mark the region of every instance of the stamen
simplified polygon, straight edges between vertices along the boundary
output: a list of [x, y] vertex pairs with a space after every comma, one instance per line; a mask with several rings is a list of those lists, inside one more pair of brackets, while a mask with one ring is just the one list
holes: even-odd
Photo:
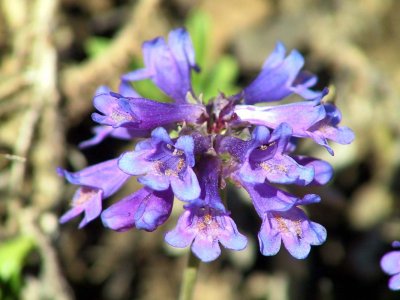
[[159, 161], [155, 161], [153, 167], [154, 171], [159, 175], [161, 175], [163, 173], [162, 170], [164, 167], [164, 166], [163, 162], [162, 162], [158, 160]]
[[[295, 233], [296, 235], [299, 239], [302, 238], [302, 231], [301, 224], [301, 220], [297, 220], [285, 219], [278, 215], [275, 215], [274, 217], [278, 224], [278, 230], [282, 233]], [[292, 228], [293, 231], [289, 230]]]
[[177, 172], [171, 169], [166, 169], [164, 173], [166, 176], [172, 176], [176, 177], [178, 176]]
[[179, 159], [177, 166], [177, 170], [178, 172], [182, 170], [185, 166], [185, 160], [181, 158], [182, 159]]
[[286, 233], [289, 232], [289, 229], [284, 219], [280, 216], [275, 216], [275, 220], [277, 221], [278, 225], [279, 231], [282, 232]]
[[210, 231], [212, 231], [211, 232], [216, 230], [220, 227], [218, 223], [219, 222], [216, 222], [213, 216], [213, 215], [208, 212], [203, 215], [204, 216], [199, 216], [198, 220], [197, 221], [197, 228], [201, 231], [205, 231], [203, 230]]
[[301, 221], [299, 220], [294, 221], [295, 224], [294, 224], [297, 237], [300, 238], [302, 238], [302, 234]]
[[283, 165], [279, 164], [280, 165], [275, 165], [275, 169], [283, 173], [287, 173], [288, 171], [287, 167]]
[[277, 143], [275, 142], [270, 142], [272, 143], [264, 144], [258, 147], [259, 150], [264, 151], [273, 146]]
[[285, 165], [279, 164], [271, 164], [266, 161], [263, 162], [258, 165], [263, 169], [268, 172], [272, 172], [283, 173], [287, 174], [288, 170], [288, 169]]
[[122, 112], [118, 110], [113, 110], [111, 114], [111, 118], [117, 122], [128, 121], [134, 120], [132, 119], [134, 118], [130, 115]]
[[270, 164], [267, 163], [267, 162], [263, 162], [259, 164], [260, 167], [266, 171], [269, 172], [271, 171], [271, 168]]
[[172, 154], [175, 156], [179, 156], [183, 155], [184, 152], [182, 150], [175, 148]]
[[209, 214], [207, 214], [203, 216], [203, 222], [208, 225], [210, 225], [212, 221], [212, 216]]

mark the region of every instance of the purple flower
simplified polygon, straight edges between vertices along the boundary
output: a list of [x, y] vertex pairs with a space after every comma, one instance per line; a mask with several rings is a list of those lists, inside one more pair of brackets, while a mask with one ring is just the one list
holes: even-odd
[[285, 58], [286, 49], [282, 43], [277, 43], [275, 49], [265, 62], [261, 72], [251, 84], [243, 90], [243, 97], [246, 104], [254, 104], [260, 102], [275, 101], [283, 99], [293, 93], [299, 94], [301, 96], [306, 99], [312, 99], [318, 97], [320, 93], [309, 89], [310, 87], [314, 86], [317, 81], [316, 76], [310, 75], [304, 72], [300, 72], [304, 64], [304, 59], [300, 53], [296, 50], [292, 50], [290, 54]]
[[122, 81], [136, 81], [150, 78], [162, 91], [173, 99], [178, 103], [186, 103], [186, 97], [187, 93], [192, 93], [191, 78], [191, 68], [199, 72], [199, 69], [195, 62], [193, 46], [188, 32], [181, 27], [170, 32], [168, 39], [168, 45], [162, 36], [146, 42], [142, 46], [145, 68], [136, 70], [122, 76]]
[[310, 251], [312, 245], [321, 245], [326, 239], [326, 231], [324, 227], [319, 224], [310, 221], [304, 212], [297, 206], [320, 202], [320, 196], [313, 194], [307, 194], [301, 199], [280, 190], [267, 184], [255, 184], [244, 182], [236, 175], [236, 179], [239, 181], [249, 194], [253, 202], [255, 208], [262, 221], [261, 229], [258, 235], [261, 253], [267, 256], [271, 256], [277, 254], [283, 241], [285, 247], [294, 258], [301, 259], [307, 257]]
[[72, 208], [60, 218], [60, 223], [65, 223], [83, 212], [85, 213], [84, 217], [78, 227], [81, 228], [101, 214], [102, 206], [102, 200], [114, 194], [125, 182], [130, 176], [120, 170], [117, 165], [118, 159], [113, 159], [86, 168], [78, 172], [72, 173], [60, 168], [58, 170], [59, 174], [67, 179], [71, 183], [80, 186], [73, 197], [72, 204]]
[[159, 126], [163, 126], [168, 124], [186, 121], [190, 123], [196, 123], [201, 119], [202, 115], [206, 113], [203, 105], [163, 103], [142, 98], [135, 98], [125, 97], [116, 93], [110, 92], [96, 95], [94, 99], [94, 106], [103, 114], [93, 113], [92, 116], [93, 120], [103, 125], [107, 125], [116, 128], [123, 127], [140, 130], [144, 130], [153, 129]]
[[117, 231], [125, 231], [133, 227], [148, 231], [153, 231], [167, 220], [171, 212], [173, 203], [173, 194], [170, 188], [164, 191], [154, 191], [146, 187], [145, 187], [119, 201], [102, 212], [101, 217], [104, 226]]
[[226, 248], [234, 250], [242, 250], [247, 246], [247, 238], [238, 232], [236, 225], [229, 215], [222, 203], [218, 193], [219, 161], [215, 158], [210, 158], [202, 157], [199, 174], [201, 189], [202, 193], [198, 199], [185, 207], [185, 210], [179, 219], [176, 228], [166, 234], [165, 239], [167, 243], [174, 247], [183, 248], [190, 246], [194, 254], [205, 263], [214, 260], [220, 255], [221, 251], [219, 244], [220, 243]]
[[307, 135], [313, 139], [317, 144], [324, 146], [333, 156], [333, 152], [327, 143], [327, 139], [334, 141], [340, 144], [349, 144], [353, 141], [355, 136], [353, 132], [350, 128], [343, 126], [337, 126], [340, 122], [342, 117], [340, 111], [335, 105], [327, 103], [323, 105], [325, 112], [325, 117], [314, 124], [307, 129]]
[[315, 100], [275, 106], [235, 105], [235, 112], [241, 121], [248, 122], [254, 125], [262, 125], [271, 128], [276, 128], [282, 123], [286, 123], [293, 129], [293, 136], [298, 137], [310, 137], [317, 143], [323, 146], [333, 155], [333, 151], [327, 143], [326, 138], [341, 144], [348, 144], [352, 142], [354, 138], [354, 134], [348, 127], [338, 127], [341, 117], [339, 110], [331, 104], [322, 104], [321, 99], [329, 92], [326, 88]]
[[271, 106], [238, 105], [235, 106], [235, 112], [242, 122], [244, 121], [254, 125], [262, 125], [271, 128], [275, 128], [282, 123], [287, 123], [293, 130], [293, 135], [301, 137], [307, 136], [306, 133], [308, 128], [325, 118], [326, 114], [325, 110], [319, 98], [316, 100], [299, 102], [281, 105]]
[[291, 129], [286, 123], [282, 123], [271, 134], [267, 128], [262, 126], [257, 126], [252, 133], [252, 139], [248, 144], [244, 161], [239, 170], [239, 175], [244, 181], [258, 183], [263, 183], [266, 179], [270, 182], [274, 183], [307, 185], [314, 179], [314, 172], [313, 168], [308, 168], [298, 164], [294, 159], [284, 153], [292, 133]]
[[267, 256], [271, 256], [277, 254], [283, 241], [285, 247], [294, 258], [303, 259], [307, 257], [311, 249], [311, 245], [320, 245], [325, 242], [327, 234], [325, 228], [319, 224], [310, 221], [303, 211], [299, 207], [294, 207], [287, 211], [271, 211], [265, 212], [262, 216], [263, 222], [258, 236], [259, 240], [261, 253]]
[[247, 240], [243, 235], [238, 232], [236, 225], [226, 212], [219, 211], [210, 207], [204, 207], [193, 205], [188, 205], [179, 219], [175, 229], [167, 233], [165, 239], [167, 243], [174, 247], [183, 248], [190, 246], [195, 255], [204, 262], [208, 262], [214, 260], [220, 255], [221, 251], [219, 244], [220, 243], [226, 248], [234, 250], [241, 250], [245, 248], [247, 244]]
[[119, 166], [121, 170], [131, 175], [139, 176], [138, 181], [151, 189], [159, 191], [166, 190], [170, 185], [174, 193], [180, 200], [187, 201], [195, 199], [200, 195], [200, 187], [195, 173], [192, 168], [195, 163], [194, 152], [194, 142], [191, 136], [180, 136], [175, 143], [171, 140], [167, 132], [164, 128], [160, 127], [152, 131], [151, 138], [138, 143], [134, 151], [123, 154], [119, 161]]
[[[380, 263], [382, 270], [387, 274], [392, 276], [389, 281], [389, 288], [392, 290], [400, 290], [400, 251], [391, 251], [383, 256]], [[394, 243], [393, 241], [393, 247], [400, 247], [400, 243], [399, 241], [395, 241]]]
[[[94, 136], [87, 140], [80, 143], [79, 146], [82, 149], [90, 147], [98, 144], [102, 142], [105, 138], [110, 137], [126, 140], [130, 140], [137, 137], [145, 137], [150, 135], [150, 130], [146, 130], [134, 128], [118, 127], [117, 128], [107, 125], [103, 125], [101, 126], [97, 126], [92, 129]], [[140, 97], [134, 89], [129, 84], [121, 82], [119, 89], [119, 93], [127, 97]], [[95, 100], [97, 96], [102, 97], [101, 95], [109, 95], [112, 91], [106, 86], [100, 86], [95, 93]], [[113, 108], [106, 108], [105, 111], [111, 112]], [[114, 108], [115, 110], [115, 103]]]

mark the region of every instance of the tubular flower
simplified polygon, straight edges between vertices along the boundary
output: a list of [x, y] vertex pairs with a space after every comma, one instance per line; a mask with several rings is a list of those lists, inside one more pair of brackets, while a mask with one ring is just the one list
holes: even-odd
[[218, 190], [219, 166], [218, 160], [214, 158], [203, 158], [201, 165], [199, 167], [199, 179], [202, 192], [200, 197], [185, 207], [185, 211], [179, 219], [176, 228], [166, 234], [165, 240], [172, 246], [182, 248], [191, 245], [192, 250], [197, 257], [206, 262], [214, 260], [220, 255], [221, 251], [219, 246], [219, 242], [226, 248], [234, 250], [241, 250], [245, 248], [247, 244], [247, 240], [243, 235], [238, 232], [236, 225], [229, 215], [221, 201]]
[[[118, 94], [105, 87], [99, 88], [94, 99], [94, 105], [98, 112], [92, 113], [92, 119], [99, 124], [94, 130], [94, 137], [82, 143], [81, 147], [94, 146], [107, 137], [137, 141], [132, 151], [122, 153], [119, 157], [75, 173], [59, 170], [67, 180], [80, 186], [73, 199], [73, 208], [61, 217], [60, 221], [65, 222], [85, 211], [81, 227], [100, 215], [104, 226], [117, 231], [125, 231], [131, 228], [152, 231], [162, 226], [170, 216], [175, 197], [184, 203], [183, 211], [174, 228], [166, 233], [165, 241], [173, 247], [188, 248], [202, 261], [209, 262], [221, 256], [221, 246], [234, 250], [243, 250], [247, 244], [247, 238], [240, 233], [228, 206], [232, 198], [221, 199], [221, 194], [230, 181], [247, 192], [262, 223], [258, 236], [261, 253], [267, 256], [275, 255], [283, 244], [292, 256], [301, 260], [308, 255], [312, 246], [322, 244], [326, 238], [326, 231], [323, 226], [310, 221], [302, 206], [321, 201], [318, 195], [308, 194], [301, 198], [285, 191], [283, 185], [324, 185], [332, 178], [333, 170], [329, 163], [316, 158], [296, 154], [296, 140], [310, 138], [333, 154], [327, 140], [348, 145], [355, 137], [349, 128], [340, 126], [342, 116], [337, 107], [322, 100], [329, 90], [313, 90], [317, 77], [303, 70], [304, 60], [300, 53], [293, 49], [286, 57], [286, 48], [280, 42], [265, 62], [259, 76], [239, 93], [231, 96], [220, 94], [204, 101], [192, 91], [191, 70], [199, 71], [189, 35], [183, 28], [171, 31], [168, 41], [161, 37], [143, 43], [144, 67], [122, 75]], [[171, 104], [141, 97], [131, 86], [131, 82], [150, 78], [171, 100]], [[102, 200], [111, 195], [131, 176], [135, 176], [142, 187], [102, 211]], [[298, 96], [299, 102], [271, 104], [272, 101], [280, 101], [291, 95]], [[254, 106], [268, 101], [266, 106]]]
[[[271, 133], [266, 127], [261, 126], [257, 126], [253, 131], [251, 140], [247, 142], [245, 146], [236, 148], [236, 153], [240, 148], [246, 154], [239, 154], [243, 161], [239, 170], [239, 175], [244, 181], [251, 182], [263, 183], [266, 179], [270, 182], [274, 183], [289, 184], [293, 183], [303, 185], [309, 184], [314, 179], [314, 169], [302, 166], [289, 156], [285, 154], [285, 150], [289, 142], [292, 132], [291, 128], [285, 123], [283, 123]], [[229, 151], [232, 149], [235, 141], [231, 139], [232, 145], [225, 150]], [[241, 140], [235, 142], [239, 144]]]
[[142, 46], [145, 68], [133, 71], [122, 76], [122, 82], [132, 82], [149, 78], [166, 94], [178, 103], [185, 103], [186, 99], [187, 93], [192, 93], [191, 78], [191, 70], [200, 71], [195, 62], [195, 56], [191, 40], [187, 31], [181, 28], [177, 28], [169, 33], [168, 44], [161, 36], [150, 41], [145, 42]]
[[108, 208], [100, 215], [104, 226], [117, 231], [124, 231], [134, 227], [138, 229], [142, 229], [148, 231], [153, 231], [167, 220], [172, 210], [173, 198], [173, 192], [169, 189], [162, 191], [154, 191], [145, 187], [119, 201]]
[[196, 199], [200, 193], [200, 187], [195, 173], [192, 168], [195, 162], [193, 153], [194, 149], [194, 142], [191, 136], [180, 136], [175, 143], [171, 140], [167, 132], [164, 128], [160, 127], [152, 131], [151, 138], [137, 144], [135, 151], [125, 153], [121, 157], [118, 164], [121, 170], [131, 175], [140, 176], [138, 181], [146, 186], [159, 191], [166, 190], [170, 185], [174, 193], [179, 199], [186, 201]]
[[253, 82], [243, 90], [243, 97], [246, 104], [254, 104], [260, 102], [267, 102], [280, 100], [294, 93], [298, 94], [306, 99], [316, 98], [320, 93], [320, 92], [310, 90], [309, 88], [315, 85], [317, 81], [316, 76], [301, 71], [304, 64], [304, 59], [300, 53], [296, 50], [294, 50], [285, 58], [286, 49], [282, 43], [278, 42], [274, 50], [264, 63], [262, 70]]
[[111, 126], [115, 128], [123, 127], [142, 130], [149, 129], [153, 129], [159, 126], [163, 126], [172, 123], [183, 122], [183, 121], [196, 123], [205, 112], [204, 107], [199, 105], [162, 103], [155, 101], [142, 98], [135, 98], [125, 97], [117, 93], [109, 92], [110, 93], [97, 95], [94, 100], [94, 106], [104, 114], [92, 113], [93, 120], [99, 124]]
[[333, 151], [327, 142], [327, 138], [340, 144], [350, 144], [354, 138], [354, 133], [347, 127], [338, 127], [341, 117], [340, 111], [332, 104], [324, 104], [320, 101], [328, 92], [327, 88], [318, 97], [313, 100], [275, 106], [236, 105], [235, 112], [241, 121], [250, 123], [254, 125], [262, 125], [271, 128], [276, 128], [282, 123], [286, 123], [293, 129], [293, 137], [311, 138], [318, 144], [324, 146], [333, 156]]
[[72, 204], [72, 208], [60, 218], [60, 222], [64, 223], [75, 217], [85, 211], [85, 215], [79, 226], [80, 228], [84, 226], [89, 222], [96, 218], [100, 215], [102, 208], [102, 200], [114, 194], [125, 182], [130, 176], [120, 170], [117, 165], [117, 160], [113, 159], [84, 169], [78, 172], [72, 173], [60, 168], [58, 170], [59, 174], [67, 179], [71, 183], [80, 186], [73, 197]]

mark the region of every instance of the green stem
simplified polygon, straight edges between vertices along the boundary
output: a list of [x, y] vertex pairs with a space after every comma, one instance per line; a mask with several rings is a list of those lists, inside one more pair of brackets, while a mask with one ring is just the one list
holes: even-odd
[[188, 262], [183, 274], [183, 275], [180, 292], [179, 296], [179, 300], [191, 300], [193, 297], [196, 280], [200, 261], [193, 254], [191, 250], [189, 253]]

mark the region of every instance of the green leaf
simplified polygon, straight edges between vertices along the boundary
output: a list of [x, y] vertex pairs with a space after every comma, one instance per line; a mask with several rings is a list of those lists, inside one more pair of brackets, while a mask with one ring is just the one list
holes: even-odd
[[193, 72], [192, 79], [192, 85], [195, 92], [198, 95], [203, 92], [205, 79], [208, 72], [209, 60], [209, 50], [211, 46], [211, 39], [209, 38], [209, 34], [212, 26], [211, 22], [211, 18], [205, 13], [201, 11], [194, 11], [188, 18], [186, 22], [186, 26], [189, 33], [190, 34], [195, 52], [195, 59], [201, 70], [200, 73]]
[[220, 58], [216, 64], [212, 69], [207, 76], [205, 84], [203, 88], [204, 94], [204, 98], [206, 101], [212, 97], [217, 96], [219, 92], [222, 92], [229, 96], [238, 92], [239, 88], [235, 84], [239, 71], [239, 67], [237, 61], [233, 57], [228, 55], [225, 55]]
[[235, 84], [239, 70], [238, 62], [231, 56], [227, 55], [222, 56], [216, 61], [211, 60], [209, 51], [212, 47], [211, 40], [209, 36], [212, 29], [212, 24], [211, 17], [204, 12], [200, 11], [194, 11], [187, 20], [186, 25], [193, 41], [196, 57], [196, 61], [199, 65], [201, 69], [201, 73], [193, 73], [192, 80], [193, 89], [197, 95], [203, 94], [205, 104], [213, 97], [217, 96], [219, 92], [223, 92], [228, 95], [232, 95], [240, 90]]
[[209, 53], [208, 48], [211, 47], [210, 42], [209, 34], [211, 30], [212, 25], [210, 16], [204, 12], [200, 11], [193, 11], [186, 21], [186, 26], [192, 40], [196, 56], [196, 60], [200, 67], [205, 67], [206, 63]]
[[33, 248], [34, 244], [31, 238], [27, 236], [18, 236], [18, 237], [8, 240], [4, 242], [0, 245], [0, 278], [4, 281], [15, 280], [15, 276], [19, 276], [24, 264], [24, 261], [26, 257]]
[[93, 37], [90, 37], [85, 41], [84, 46], [85, 51], [88, 55], [90, 58], [96, 57], [102, 53], [108, 48], [111, 43], [111, 39], [103, 37], [95, 36], [91, 36]]

